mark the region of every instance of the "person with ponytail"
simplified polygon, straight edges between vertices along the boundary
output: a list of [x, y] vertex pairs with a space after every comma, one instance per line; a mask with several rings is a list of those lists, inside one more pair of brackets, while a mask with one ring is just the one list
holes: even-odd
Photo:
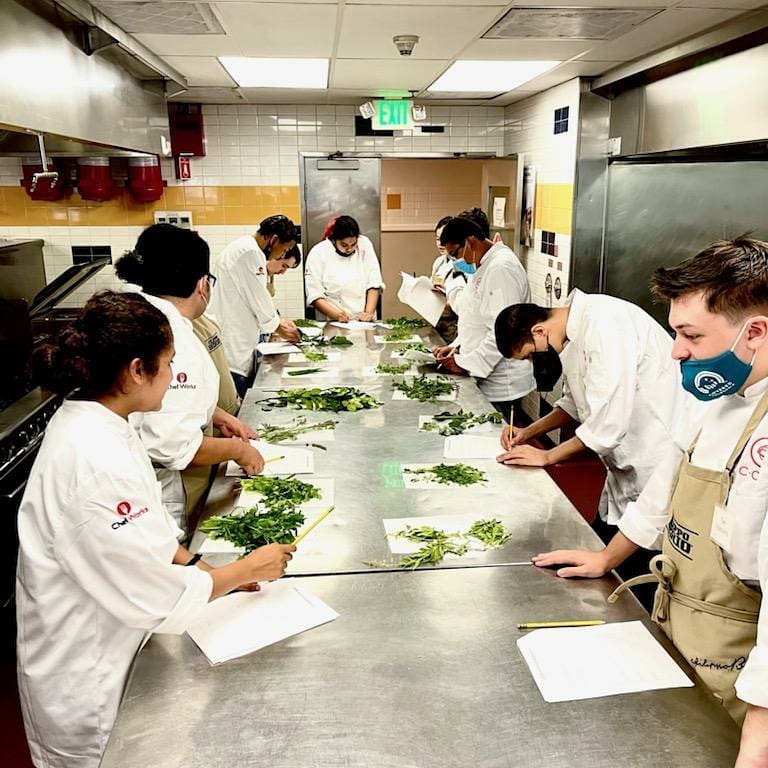
[[259, 581], [280, 578], [295, 546], [271, 544], [216, 570], [194, 557], [177, 542], [181, 532], [164, 507], [150, 459], [129, 420], [135, 414], [158, 412], [173, 376], [174, 340], [168, 318], [139, 294], [104, 291], [91, 297], [74, 323], [56, 342], [38, 348], [33, 361], [40, 384], [66, 398], [49, 423], [28, 480], [18, 515], [19, 555], [16, 581], [18, 686], [32, 761], [37, 768], [97, 768], [112, 729], [131, 663], [147, 633], [183, 634], [210, 600], [236, 589], [257, 590]]
[[[118, 260], [115, 267], [119, 278], [142, 287], [142, 295], [167, 318], [171, 328], [175, 348], [174, 375], [158, 412], [132, 414], [131, 423], [138, 432], [155, 466], [158, 480], [162, 483], [164, 504], [182, 529], [189, 532], [189, 521], [207, 487], [207, 483], [195, 484], [197, 498], [187, 497], [181, 472], [187, 468], [208, 467], [229, 460], [235, 461], [250, 475], [260, 474], [264, 465], [262, 456], [248, 441], [257, 436], [249, 427], [217, 405], [219, 393], [219, 374], [208, 352], [194, 332], [191, 321], [204, 314], [215, 278], [210, 272], [210, 254], [208, 244], [194, 232], [166, 224], [156, 224], [145, 229], [139, 237], [135, 249]], [[212, 437], [214, 426], [225, 437]]]
[[340, 215], [329, 221], [324, 232], [324, 239], [312, 248], [307, 257], [305, 270], [306, 305], [314, 308], [319, 318], [342, 322], [353, 320], [370, 321], [376, 317], [379, 298], [384, 288], [379, 262], [371, 241], [360, 233], [358, 222], [350, 216]]

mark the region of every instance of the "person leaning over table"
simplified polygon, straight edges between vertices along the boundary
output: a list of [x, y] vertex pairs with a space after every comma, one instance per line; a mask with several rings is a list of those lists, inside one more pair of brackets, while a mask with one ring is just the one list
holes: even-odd
[[442, 367], [450, 373], [474, 376], [480, 389], [507, 421], [511, 424], [514, 404], [534, 388], [531, 362], [505, 359], [498, 350], [495, 339], [494, 324], [499, 312], [511, 303], [520, 303], [530, 299], [530, 289], [525, 271], [514, 253], [502, 243], [494, 244], [483, 235], [479, 227], [470, 219], [456, 217], [446, 223], [441, 235], [441, 242], [457, 267], [465, 269], [469, 275], [458, 323], [458, 335], [452, 344], [433, 348], [433, 352]]
[[256, 370], [255, 351], [262, 334], [276, 333], [287, 341], [294, 342], [299, 340], [298, 330], [292, 320], [281, 320], [267, 286], [269, 274], [282, 273], [277, 270], [286, 253], [296, 245], [296, 227], [285, 215], [274, 215], [263, 220], [254, 235], [246, 235], [228, 244], [216, 261], [217, 281], [212, 290], [211, 302], [208, 313], [221, 327], [225, 352], [238, 393], [241, 399], [253, 382]]
[[[130, 419], [142, 440], [156, 468], [156, 474], [163, 487], [163, 501], [181, 529], [186, 529], [188, 516], [196, 507], [200, 498], [187, 498], [180, 471], [190, 467], [210, 466], [228, 460], [236, 461], [248, 474], [260, 474], [264, 465], [262, 456], [248, 441], [257, 436], [247, 425], [217, 406], [219, 391], [219, 375], [209, 353], [194, 333], [191, 322], [205, 312], [215, 277], [209, 273], [209, 249], [207, 243], [196, 233], [166, 224], [157, 224], [145, 229], [138, 239], [135, 250], [126, 254], [115, 265], [116, 273], [123, 281], [142, 286], [142, 294], [169, 319], [174, 339], [174, 377], [158, 412], [133, 414]], [[214, 426], [226, 437], [215, 438], [211, 436]]]
[[[655, 468], [659, 453], [672, 444], [675, 423], [696, 401], [681, 388], [679, 371], [671, 356], [672, 339], [654, 319], [634, 304], [604, 294], [586, 294], [574, 289], [564, 307], [546, 308], [527, 303], [504, 308], [495, 321], [497, 349], [506, 357], [531, 361], [538, 391], [551, 391], [563, 374], [563, 393], [550, 413], [524, 428], [505, 427], [501, 441], [504, 452], [496, 460], [507, 465], [547, 466], [573, 458], [588, 448], [596, 453], [608, 471], [593, 527], [604, 542], [610, 540], [627, 505], [636, 500]], [[551, 449], [536, 448], [530, 441], [553, 430], [575, 425], [575, 435]], [[648, 557], [638, 554], [618, 569], [624, 579], [646, 570]], [[653, 598], [653, 590], [646, 587], [638, 596], [649, 611]]]
[[182, 532], [164, 508], [149, 456], [128, 419], [133, 414], [159, 410], [173, 376], [174, 338], [166, 315], [139, 294], [106, 292], [94, 295], [56, 344], [42, 346], [35, 359], [40, 382], [67, 398], [51, 420], [29, 477], [18, 515], [19, 551], [16, 587], [18, 679], [22, 711], [33, 764], [38, 768], [97, 768], [111, 732], [131, 663], [147, 633], [183, 634], [208, 601], [236, 589], [258, 590], [258, 581], [281, 578], [296, 546], [270, 544], [231, 564], [215, 569], [192, 557], [176, 540]]
[[657, 454], [657, 468], [637, 501], [629, 504], [609, 545], [601, 551], [560, 550], [533, 557], [536, 566], [567, 565], [556, 572], [562, 577], [601, 577], [641, 547], [652, 547], [661, 534], [663, 554], [651, 560], [652, 575], [644, 579], [659, 581], [653, 617], [736, 721], [743, 724], [737, 768], [768, 768], [768, 605], [760, 599], [768, 588], [768, 465], [765, 461], [768, 438], [768, 243], [744, 236], [715, 243], [675, 267], [658, 269], [651, 280], [653, 294], [670, 302], [669, 323], [676, 334], [671, 355], [680, 363], [683, 387], [697, 398], [710, 403], [700, 428], [692, 428], [684, 450], [671, 443]]
[[[440, 236], [445, 225], [453, 217], [447, 216], [440, 219], [435, 228], [435, 239], [439, 255], [433, 261], [430, 277], [433, 291], [446, 297], [446, 283], [452, 276], [454, 269], [453, 261], [448, 255], [446, 250], [440, 243]], [[450, 343], [456, 338], [458, 317], [447, 301], [440, 318], [435, 326], [435, 330], [445, 342]]]
[[360, 233], [358, 222], [350, 216], [342, 215], [332, 220], [326, 228], [325, 238], [311, 249], [306, 259], [305, 272], [306, 304], [315, 308], [319, 319], [346, 322], [353, 320], [370, 321], [375, 319], [379, 298], [384, 288], [379, 262], [371, 241]]

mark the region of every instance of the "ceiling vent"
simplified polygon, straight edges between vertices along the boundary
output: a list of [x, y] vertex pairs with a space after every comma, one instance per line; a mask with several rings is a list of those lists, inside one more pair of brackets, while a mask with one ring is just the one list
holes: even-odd
[[663, 8], [639, 9], [619, 8], [514, 8], [509, 11], [482, 36], [486, 39], [520, 39], [529, 38], [559, 40], [608, 40], [616, 37], [647, 20], [663, 10]]
[[155, 0], [151, 2], [124, 2], [120, 0], [94, 0], [93, 5], [126, 32], [137, 34], [198, 35], [226, 33], [212, 11], [210, 4], [201, 2]]

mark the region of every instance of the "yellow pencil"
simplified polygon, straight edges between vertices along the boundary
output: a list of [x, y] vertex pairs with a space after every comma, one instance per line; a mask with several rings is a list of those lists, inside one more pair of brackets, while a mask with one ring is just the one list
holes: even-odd
[[534, 622], [517, 624], [518, 629], [558, 628], [561, 627], [570, 627], [593, 626], [605, 624], [605, 620], [573, 620], [569, 621]]
[[333, 511], [334, 507], [331, 506], [321, 514], [301, 533], [300, 533], [292, 543], [297, 544], [304, 538], [324, 519]]
[[264, 465], [275, 462], [281, 460], [282, 460], [286, 457], [283, 455], [279, 455], [281, 456], [276, 456], [265, 460]]

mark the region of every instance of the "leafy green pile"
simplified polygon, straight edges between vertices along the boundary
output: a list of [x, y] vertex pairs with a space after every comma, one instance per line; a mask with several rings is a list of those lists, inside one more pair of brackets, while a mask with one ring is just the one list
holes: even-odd
[[380, 401], [356, 388], [343, 386], [337, 386], [328, 388], [299, 388], [292, 390], [277, 390], [276, 395], [261, 401], [261, 409], [268, 410], [275, 408], [283, 408], [291, 406], [299, 409], [315, 411], [348, 412], [355, 412], [360, 410], [376, 408], [382, 405]]
[[411, 364], [409, 361], [408, 363], [398, 364], [379, 363], [375, 369], [377, 373], [392, 374], [396, 375], [405, 373], [407, 371], [411, 368]]
[[456, 412], [445, 411], [434, 415], [430, 421], [424, 423], [420, 429], [427, 431], [435, 431], [444, 436], [459, 435], [471, 427], [486, 423], [500, 424], [503, 420], [502, 415], [497, 411], [478, 414], [472, 414], [461, 409]]
[[447, 377], [441, 376], [430, 378], [423, 374], [410, 380], [394, 381], [392, 384], [393, 388], [402, 392], [410, 399], [422, 402], [435, 402], [439, 396], [450, 394], [459, 390], [455, 381]]
[[289, 370], [287, 375], [294, 377], [296, 376], [309, 375], [320, 372], [324, 369], [320, 368], [308, 368], [306, 369]]
[[394, 342], [410, 340], [413, 334], [411, 329], [406, 327], [395, 327], [384, 335], [384, 340], [388, 342]]
[[507, 531], [499, 520], [495, 519], [485, 519], [474, 522], [467, 532], [465, 536], [476, 538], [486, 545], [493, 548], [501, 547], [512, 536], [511, 532]]
[[258, 492], [262, 497], [262, 503], [268, 512], [279, 512], [286, 513], [295, 511], [301, 505], [311, 500], [322, 498], [319, 489], [312, 484], [296, 479], [294, 474], [286, 477], [268, 476], [261, 476], [240, 480], [242, 490]]
[[420, 318], [412, 318], [400, 317], [398, 318], [389, 318], [384, 321], [386, 325], [392, 326], [393, 329], [398, 328], [417, 329], [427, 327], [428, 323], [424, 320]]
[[310, 349], [301, 349], [301, 351], [307, 361], [311, 362], [315, 362], [327, 360], [328, 358], [327, 354], [323, 353], [323, 352]]
[[397, 348], [396, 353], [401, 354], [407, 351], [412, 350], [429, 354], [431, 350], [425, 343], [419, 342], [412, 342]]
[[313, 320], [305, 318], [300, 318], [293, 321], [298, 328], [309, 327], [315, 328], [319, 327], [318, 323]]
[[338, 422], [331, 420], [315, 423], [307, 423], [306, 417], [302, 416], [298, 416], [290, 423], [282, 426], [261, 424], [257, 429], [260, 439], [269, 442], [279, 442], [292, 440], [304, 433], [319, 430], [334, 429]]
[[302, 513], [294, 510], [290, 512], [270, 511], [260, 514], [257, 506], [241, 514], [208, 518], [200, 526], [200, 530], [215, 539], [224, 539], [245, 550], [246, 554], [266, 544], [275, 543], [287, 544], [294, 540], [298, 530], [306, 520]]
[[422, 476], [429, 481], [441, 484], [466, 486], [486, 481], [487, 477], [484, 471], [475, 468], [462, 463], [454, 464], [446, 464], [442, 463], [433, 466], [415, 469], [404, 468], [403, 473], [418, 476]]
[[413, 541], [424, 542], [423, 546], [415, 553], [402, 557], [399, 562], [399, 567], [404, 568], [415, 569], [424, 565], [434, 565], [442, 561], [446, 554], [453, 554], [461, 556], [467, 552], [468, 544], [454, 541], [452, 537], [440, 530], [427, 526], [416, 528], [408, 526], [404, 530], [395, 534]]

